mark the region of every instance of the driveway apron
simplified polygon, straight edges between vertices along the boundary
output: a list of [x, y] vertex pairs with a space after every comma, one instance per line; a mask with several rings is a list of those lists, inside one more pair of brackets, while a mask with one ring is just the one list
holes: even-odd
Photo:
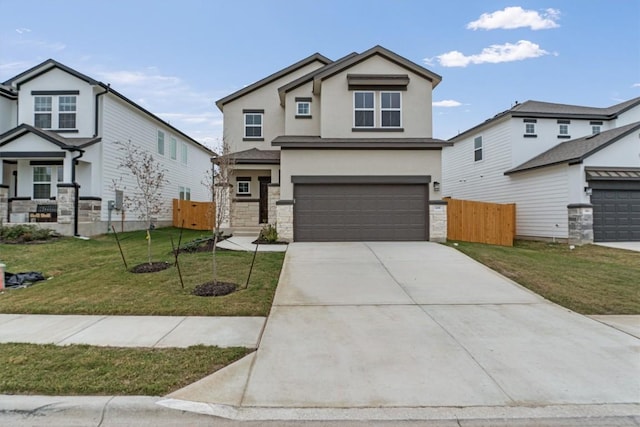
[[274, 303], [258, 351], [250, 357], [169, 396], [176, 399], [254, 408], [374, 408], [579, 405], [592, 404], [637, 404], [640, 400], [640, 339], [550, 303], [449, 247], [427, 242], [405, 243], [294, 243], [289, 246]]

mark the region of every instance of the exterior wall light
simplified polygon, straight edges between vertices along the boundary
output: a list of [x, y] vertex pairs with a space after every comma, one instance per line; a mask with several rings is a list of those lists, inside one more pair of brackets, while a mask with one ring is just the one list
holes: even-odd
[[584, 189], [586, 196], [591, 196], [592, 194], [592, 188], [588, 187], [584, 187]]
[[439, 192], [440, 190], [440, 183], [436, 181], [435, 182], [434, 180], [433, 185], [434, 192]]

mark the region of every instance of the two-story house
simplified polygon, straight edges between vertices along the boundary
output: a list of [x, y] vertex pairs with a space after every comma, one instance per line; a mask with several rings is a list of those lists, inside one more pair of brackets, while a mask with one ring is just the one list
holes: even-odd
[[168, 183], [162, 189], [163, 211], [156, 219], [156, 225], [170, 225], [172, 218], [172, 198], [210, 201], [209, 190], [202, 182], [211, 165], [212, 151], [110, 87], [62, 64], [50, 59], [4, 82], [0, 87], [0, 221], [4, 223], [38, 222], [65, 235], [93, 235], [107, 232], [112, 223], [120, 230], [132, 230], [146, 227], [138, 212], [122, 209], [121, 201], [135, 186], [134, 178], [119, 166], [122, 155], [116, 142], [130, 142], [151, 153], [165, 170]]
[[450, 139], [453, 145], [443, 150], [443, 194], [453, 198], [500, 203], [516, 203], [517, 236], [524, 238], [560, 239], [579, 244], [596, 241], [640, 241], [640, 98], [635, 98], [606, 108], [598, 108], [532, 101], [522, 103]]
[[231, 228], [238, 230], [268, 222], [276, 225], [281, 238], [296, 241], [420, 240], [444, 240], [446, 236], [446, 204], [440, 200], [441, 149], [449, 143], [432, 138], [432, 90], [442, 81], [440, 76], [380, 46], [376, 46], [364, 52], [349, 54], [335, 62], [317, 53], [217, 101], [224, 116], [224, 138], [231, 147], [235, 164], [235, 176], [230, 215]]

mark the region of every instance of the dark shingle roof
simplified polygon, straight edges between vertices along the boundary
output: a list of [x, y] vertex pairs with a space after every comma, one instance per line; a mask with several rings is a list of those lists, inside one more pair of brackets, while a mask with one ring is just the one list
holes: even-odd
[[586, 158], [627, 135], [640, 129], [640, 122], [636, 122], [593, 135], [564, 142], [554, 147], [522, 164], [505, 172], [505, 175], [563, 163], [574, 164], [580, 163]]
[[254, 148], [248, 150], [232, 153], [230, 155], [235, 164], [280, 164], [280, 151], [276, 150], [261, 150]]
[[606, 108], [578, 106], [574, 105], [553, 103], [530, 100], [520, 104], [517, 104], [510, 109], [497, 114], [493, 117], [449, 139], [449, 141], [457, 142], [469, 133], [476, 132], [485, 127], [501, 119], [512, 117], [545, 118], [600, 120], [611, 120], [616, 118], [620, 114], [640, 104], [640, 96], [629, 100]]

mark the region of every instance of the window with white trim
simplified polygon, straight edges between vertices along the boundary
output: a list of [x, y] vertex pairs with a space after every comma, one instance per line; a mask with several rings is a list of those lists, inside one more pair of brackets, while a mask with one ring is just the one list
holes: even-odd
[[186, 143], [182, 143], [180, 147], [180, 157], [181, 163], [186, 165], [188, 162], [188, 148]]
[[401, 127], [401, 92], [381, 92], [380, 97], [381, 127]]
[[59, 113], [58, 118], [58, 129], [76, 129], [76, 96], [70, 96], [66, 95], [64, 96], [59, 96], [58, 101], [58, 109]]
[[44, 129], [48, 129], [52, 128], [52, 96], [34, 96], [34, 126], [40, 128]]
[[567, 124], [560, 124], [559, 127], [559, 135], [569, 135], [569, 125]]
[[354, 94], [354, 127], [359, 128], [373, 128], [375, 125], [375, 94], [371, 91], [364, 92], [360, 91], [356, 91]]
[[592, 125], [592, 133], [593, 135], [597, 134], [601, 132], [601, 126], [599, 125]]
[[33, 199], [49, 199], [53, 196], [52, 189], [56, 188], [55, 185], [63, 180], [63, 166], [33, 166]]
[[177, 142], [176, 138], [172, 137], [170, 139], [170, 157], [172, 160], [176, 160], [177, 158]]
[[244, 135], [245, 138], [262, 138], [263, 136], [262, 126], [263, 122], [263, 113], [244, 113], [244, 126], [245, 130]]
[[525, 123], [525, 134], [530, 135], [535, 134], [535, 123]]
[[163, 131], [158, 130], [157, 133], [157, 150], [158, 154], [163, 155], [164, 155], [165, 149], [165, 144], [164, 146], [165, 139], [165, 135]]
[[306, 101], [300, 101], [296, 102], [296, 116], [309, 116], [311, 115], [310, 106], [310, 102]]
[[236, 194], [239, 195], [249, 195], [251, 194], [250, 187], [250, 178], [239, 178], [241, 177], [237, 178], [236, 190]]
[[479, 161], [483, 160], [483, 145], [482, 136], [479, 136], [474, 139], [474, 161]]
[[182, 200], [190, 200], [190, 188], [188, 187], [184, 187], [180, 186], [179, 189], [179, 199]]

